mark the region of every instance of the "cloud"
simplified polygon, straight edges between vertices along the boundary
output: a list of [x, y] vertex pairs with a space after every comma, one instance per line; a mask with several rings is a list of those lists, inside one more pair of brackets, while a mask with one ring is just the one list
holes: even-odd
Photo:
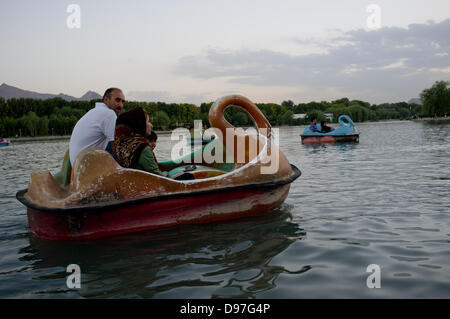
[[168, 91], [131, 91], [126, 94], [126, 100], [133, 101], [143, 101], [148, 102], [165, 101], [172, 98]]
[[[284, 86], [295, 87], [299, 86], [314, 88], [332, 87], [342, 91], [359, 91], [372, 92], [372, 96], [415, 96], [436, 79], [437, 74], [448, 77], [448, 70], [450, 63], [450, 18], [439, 23], [411, 24], [408, 28], [386, 27], [373, 31], [369, 31], [361, 29], [344, 32], [332, 38], [326, 48], [326, 52], [304, 55], [294, 55], [272, 50], [239, 50], [235, 51], [229, 50], [208, 49], [198, 56], [191, 55], [180, 58], [175, 67], [175, 73], [201, 79], [227, 78], [229, 83], [259, 86]], [[299, 38], [292, 41], [299, 42]]]

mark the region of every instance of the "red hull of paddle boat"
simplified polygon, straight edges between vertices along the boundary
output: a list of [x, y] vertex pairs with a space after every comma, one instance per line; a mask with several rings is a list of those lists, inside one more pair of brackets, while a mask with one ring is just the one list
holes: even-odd
[[336, 141], [336, 139], [331, 136], [324, 136], [322, 137], [311, 137], [303, 138], [302, 136], [302, 143], [305, 144], [325, 143], [335, 143]]
[[[116, 206], [112, 205], [87, 210], [77, 209], [51, 209], [27, 208], [28, 219], [30, 230], [39, 237], [54, 240], [75, 240], [94, 239], [147, 230], [187, 224], [208, 223], [264, 214], [278, 207], [288, 195], [290, 184], [252, 189], [239, 189], [223, 192], [207, 192], [196, 194], [188, 194], [174, 198], [159, 199], [155, 201], [142, 201], [125, 205], [121, 204]], [[17, 197], [21, 200], [20, 192]]]
[[332, 135], [324, 136], [301, 136], [302, 144], [332, 143], [341, 142], [359, 142], [359, 134], [353, 134], [351, 135], [346, 135], [330, 136]]

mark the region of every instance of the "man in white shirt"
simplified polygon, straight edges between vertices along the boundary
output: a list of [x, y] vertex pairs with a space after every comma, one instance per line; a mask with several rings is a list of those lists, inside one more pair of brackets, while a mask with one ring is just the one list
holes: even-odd
[[109, 141], [114, 140], [114, 133], [117, 116], [120, 112], [122, 110], [125, 99], [124, 95], [120, 89], [116, 88], [110, 88], [105, 91], [103, 98], [103, 102], [97, 102], [94, 108], [90, 110], [78, 121], [73, 130], [69, 145], [69, 150], [70, 162], [73, 165], [78, 154], [87, 147], [100, 147], [105, 149]]

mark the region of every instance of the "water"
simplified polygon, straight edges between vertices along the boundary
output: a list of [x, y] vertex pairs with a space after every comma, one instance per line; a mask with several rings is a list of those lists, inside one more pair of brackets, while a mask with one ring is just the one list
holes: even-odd
[[[288, 198], [280, 208], [264, 216], [216, 224], [187, 226], [123, 236], [97, 241], [75, 243], [53, 242], [40, 239], [29, 233], [25, 209], [15, 198], [16, 191], [27, 187], [30, 171], [35, 168], [47, 169], [54, 173], [58, 170], [69, 141], [22, 143], [0, 149], [0, 298], [270, 298], [450, 298], [450, 125], [429, 125], [411, 122], [390, 123], [365, 123], [357, 125], [361, 134], [359, 144], [309, 146], [300, 144], [301, 127], [281, 128], [280, 133], [281, 149], [290, 161], [302, 170], [302, 176], [292, 184]], [[68, 264], [78, 264], [81, 269], [81, 289], [71, 291], [66, 285]], [[380, 265], [381, 288], [368, 289], [366, 282], [370, 274], [366, 268], [372, 264]], [[170, 136], [160, 136], [156, 153], [160, 161], [170, 157]]]

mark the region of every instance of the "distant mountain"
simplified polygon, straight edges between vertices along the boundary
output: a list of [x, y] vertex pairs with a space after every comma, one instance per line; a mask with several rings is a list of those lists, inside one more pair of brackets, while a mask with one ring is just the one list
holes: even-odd
[[99, 94], [93, 91], [89, 91], [85, 93], [79, 100], [87, 100], [102, 99], [102, 96]]
[[102, 97], [97, 92], [89, 91], [82, 96], [83, 97], [78, 98], [68, 95], [61, 93], [57, 95], [53, 94], [39, 93], [31, 91], [24, 90], [16, 87], [10, 86], [4, 83], [0, 87], [0, 97], [3, 97], [5, 100], [13, 98], [25, 98], [42, 99], [46, 99], [58, 97], [68, 101], [75, 101], [73, 100], [83, 101], [95, 99], [101, 99]]
[[422, 105], [422, 102], [420, 98], [413, 98], [409, 100], [408, 103], [411, 104], [417, 104]]

